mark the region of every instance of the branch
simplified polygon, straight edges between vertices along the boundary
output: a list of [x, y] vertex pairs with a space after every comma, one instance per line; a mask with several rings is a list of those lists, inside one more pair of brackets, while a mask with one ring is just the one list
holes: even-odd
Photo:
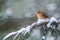
[[3, 40], [5, 40], [13, 35], [17, 34], [17, 32], [14, 32], [10, 33], [3, 38]]
[[[60, 22], [60, 19], [59, 21], [54, 18], [48, 19], [49, 18], [45, 19], [38, 19], [38, 21], [30, 25], [25, 28], [21, 28], [21, 29], [15, 32], [10, 33], [2, 39], [5, 40], [9, 37], [15, 35], [13, 39], [14, 40], [16, 40], [17, 36], [19, 36], [21, 33], [24, 37], [27, 33], [30, 34], [32, 28], [33, 29], [35, 27], [45, 23], [46, 23], [50, 24], [46, 26], [48, 26], [53, 22], [58, 22], [56, 23]], [[52, 19], [53, 21], [51, 21]], [[53, 19], [54, 19], [55, 20], [53, 20]]]
[[51, 17], [50, 21], [47, 25], [47, 27], [51, 27], [51, 24], [55, 22], [56, 23], [60, 23], [60, 19], [56, 19], [55, 17]]
[[[12, 39], [15, 40], [17, 38], [17, 36], [22, 33], [25, 36], [26, 33], [30, 33], [31, 29], [34, 28], [34, 27], [42, 24], [48, 22], [49, 20], [46, 19], [44, 20], [43, 18], [42, 20], [38, 20], [38, 21], [30, 25], [25, 28], [22, 28], [19, 30], [15, 32], [10, 33], [4, 37], [3, 40], [6, 40], [9, 37], [13, 35], [15, 35], [15, 37]], [[15, 34], [16, 34], [16, 35]]]
[[21, 29], [17, 31], [17, 33], [13, 39], [14, 40], [16, 39], [18, 35], [22, 33], [22, 34], [27, 30], [25, 28], [21, 28]]

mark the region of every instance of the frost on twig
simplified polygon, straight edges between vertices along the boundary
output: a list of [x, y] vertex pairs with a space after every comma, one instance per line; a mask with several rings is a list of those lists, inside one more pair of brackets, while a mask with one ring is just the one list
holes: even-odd
[[51, 17], [50, 21], [47, 25], [47, 27], [51, 27], [51, 24], [55, 22], [58, 23], [60, 23], [60, 18], [58, 21], [55, 17]]
[[5, 40], [11, 36], [17, 34], [17, 32], [14, 32], [10, 33], [3, 38], [3, 40]]
[[40, 25], [40, 24], [48, 22], [49, 20], [47, 22], [47, 19], [43, 20], [45, 19], [41, 20], [40, 20], [30, 25], [25, 28], [21, 28], [21, 29], [15, 32], [10, 33], [3, 38], [3, 40], [5, 40], [9, 37], [14, 35], [15, 33], [15, 35], [13, 39], [14, 40], [18, 37], [16, 36], [19, 36], [21, 33], [24, 37], [27, 33], [30, 34], [32, 28], [34, 28], [36, 26]]
[[38, 20], [38, 21], [30, 25], [25, 28], [21, 28], [21, 29], [15, 32], [10, 33], [3, 38], [3, 40], [5, 40], [9, 37], [15, 35], [13, 38], [13, 40], [16, 40], [17, 37], [22, 35], [25, 36], [27, 35], [25, 34], [30, 34], [32, 29], [35, 27], [45, 23], [49, 23], [48, 27], [50, 24], [49, 20], [50, 22], [52, 19], [53, 19], [55, 20], [51, 21], [53, 22], [56, 20], [56, 21], [57, 23], [58, 21], [56, 19], [54, 19], [55, 18], [51, 18], [51, 20], [49, 19], [41, 19], [43, 20], [39, 19]]
[[18, 29], [17, 33], [13, 39], [14, 40], [16, 39], [19, 34], [23, 34], [25, 32], [25, 28], [23, 28], [19, 30]]

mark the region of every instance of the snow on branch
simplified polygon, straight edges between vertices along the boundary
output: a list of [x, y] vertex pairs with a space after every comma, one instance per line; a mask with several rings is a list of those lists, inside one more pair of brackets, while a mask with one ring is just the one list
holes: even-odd
[[60, 20], [55, 19], [57, 18], [52, 17], [51, 19], [46, 18], [48, 19], [38, 19], [38, 21], [34, 23], [33, 23], [25, 28], [21, 28], [21, 29], [15, 32], [10, 33], [3, 38], [3, 40], [5, 40], [14, 35], [15, 35], [13, 38], [13, 40], [16, 40], [17, 37], [20, 36], [21, 33], [24, 37], [27, 33], [30, 34], [32, 28], [33, 29], [35, 27], [45, 23], [49, 23], [46, 25], [49, 27], [51, 23], [55, 22], [59, 23], [57, 22], [60, 22]]

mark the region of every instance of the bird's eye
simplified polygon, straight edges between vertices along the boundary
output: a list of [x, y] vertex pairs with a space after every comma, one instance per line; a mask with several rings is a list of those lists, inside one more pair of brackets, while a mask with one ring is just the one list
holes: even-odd
[[39, 14], [41, 12], [36, 12]]

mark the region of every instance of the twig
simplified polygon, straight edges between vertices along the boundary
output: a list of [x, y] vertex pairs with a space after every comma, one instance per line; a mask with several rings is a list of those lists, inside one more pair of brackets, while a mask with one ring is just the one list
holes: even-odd
[[[19, 36], [21, 33], [24, 37], [28, 32], [30, 35], [31, 29], [33, 29], [35, 27], [45, 23], [46, 23], [50, 24], [46, 26], [48, 26], [53, 22], [55, 22], [59, 23], [60, 21], [59, 19], [58, 21], [54, 18], [50, 18], [52, 19], [41, 19], [43, 20], [39, 19], [38, 20], [38, 21], [30, 25], [25, 28], [21, 28], [21, 29], [15, 32], [10, 33], [2, 39], [5, 40], [9, 37], [15, 35], [13, 39], [14, 40], [16, 40], [17, 36]], [[50, 20], [51, 22], [49, 22]]]

